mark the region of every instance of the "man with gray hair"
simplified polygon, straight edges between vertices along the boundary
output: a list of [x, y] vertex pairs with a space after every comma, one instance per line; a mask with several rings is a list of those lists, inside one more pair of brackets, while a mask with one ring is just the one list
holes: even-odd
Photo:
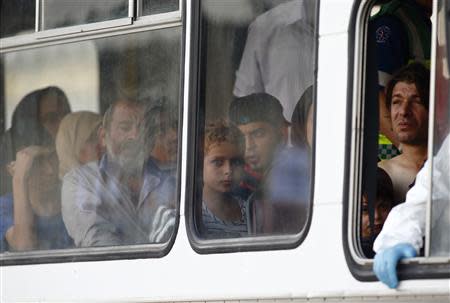
[[152, 115], [152, 101], [138, 102], [126, 97], [119, 97], [105, 113], [102, 126], [100, 130], [100, 135], [106, 146], [106, 152], [99, 162], [92, 162], [74, 170], [65, 176], [62, 191], [62, 212], [65, 225], [76, 246], [80, 247], [158, 243], [168, 241], [173, 231], [176, 216], [175, 187], [175, 178], [155, 170], [154, 164], [149, 158], [153, 140], [158, 131]]

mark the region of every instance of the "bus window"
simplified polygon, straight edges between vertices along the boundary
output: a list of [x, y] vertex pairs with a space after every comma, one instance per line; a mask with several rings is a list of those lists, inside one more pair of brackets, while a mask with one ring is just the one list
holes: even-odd
[[[439, 276], [448, 274], [441, 262], [447, 262], [445, 258], [437, 260], [432, 257], [448, 257], [449, 253], [448, 229], [450, 187], [448, 173], [448, 146], [444, 141], [448, 136], [449, 113], [448, 100], [448, 73], [444, 1], [438, 1], [437, 10], [433, 15], [433, 1], [412, 1], [404, 2], [393, 0], [389, 1], [373, 1], [359, 7], [360, 17], [355, 36], [357, 45], [364, 53], [354, 64], [364, 77], [355, 79], [354, 89], [358, 92], [353, 109], [350, 182], [348, 204], [348, 226], [344, 226], [348, 239], [348, 263], [354, 276], [362, 280], [370, 280], [375, 278], [372, 271], [372, 257], [399, 243], [410, 243], [419, 257], [423, 258], [421, 268], [410, 263], [408, 268], [401, 271], [400, 276], [412, 278], [420, 271]], [[436, 32], [437, 40], [432, 42], [432, 31]], [[431, 56], [433, 47], [436, 47], [436, 57]], [[410, 16], [414, 16], [414, 22], [410, 22]]]
[[88, 1], [66, 0], [62, 1], [56, 0], [46, 0], [42, 2], [42, 29], [50, 29], [75, 25], [87, 24], [90, 23], [128, 17], [128, 0], [102, 0]]
[[55, 38], [51, 43], [20, 45], [13, 50], [4, 50], [0, 56], [1, 77], [0, 94], [5, 131], [0, 135], [0, 186], [0, 263], [9, 264], [62, 260], [85, 260], [120, 257], [132, 253], [132, 257], [161, 255], [167, 252], [174, 239], [178, 218], [178, 167], [180, 88], [181, 27], [178, 21], [163, 28], [143, 30], [144, 21], [135, 34], [131, 25], [124, 34], [115, 31], [113, 35], [91, 33], [87, 36], [62, 43]]
[[8, 37], [20, 34], [34, 32], [35, 28], [35, 8], [36, 0], [4, 0], [0, 2], [0, 38]]
[[169, 12], [179, 10], [179, 0], [142, 0], [142, 15], [150, 15]]
[[[191, 209], [190, 221], [194, 246], [200, 249], [212, 239], [225, 241], [212, 249], [230, 249], [227, 243], [228, 239], [239, 238], [239, 243], [246, 247], [271, 244], [287, 247], [297, 246], [305, 236], [311, 212], [312, 184], [315, 81], [314, 71], [317, 40], [315, 13], [317, 9], [316, 1], [250, 1], [240, 2], [200, 1], [200, 20], [199, 79], [197, 131], [195, 187]], [[267, 236], [274, 236], [273, 242], [265, 240]]]
[[[430, 256], [450, 256], [450, 240], [448, 232], [450, 224], [450, 179], [443, 176], [440, 167], [446, 167], [440, 158], [450, 158], [450, 144], [443, 141], [449, 141], [450, 123], [450, 111], [449, 96], [450, 82], [448, 52], [448, 41], [449, 35], [448, 28], [446, 29], [445, 7], [449, 10], [448, 1], [444, 5], [442, 0], [438, 13], [437, 20], [438, 24], [436, 42], [435, 98], [434, 121], [432, 126], [434, 130], [433, 143], [431, 154], [433, 155], [432, 186], [430, 221], [431, 221], [430, 237]], [[448, 160], [446, 166], [447, 171], [450, 170]]]

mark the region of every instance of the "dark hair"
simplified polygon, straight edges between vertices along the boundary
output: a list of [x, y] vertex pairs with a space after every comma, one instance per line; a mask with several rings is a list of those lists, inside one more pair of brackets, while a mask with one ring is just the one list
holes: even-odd
[[313, 86], [309, 86], [305, 91], [297, 103], [294, 109], [291, 120], [291, 140], [293, 145], [299, 147], [304, 147], [308, 145], [307, 140], [306, 128], [308, 117], [308, 113], [313, 103]]
[[52, 145], [54, 142], [52, 137], [44, 127], [40, 121], [39, 114], [41, 103], [44, 97], [52, 94], [56, 96], [59, 103], [67, 113], [70, 112], [70, 106], [64, 92], [58, 87], [52, 86], [33, 91], [24, 96], [17, 105], [13, 112], [11, 126], [3, 135], [0, 144], [0, 195], [12, 191], [11, 179], [5, 167], [8, 163], [15, 160], [17, 152], [23, 148], [28, 146], [35, 145], [45, 146]]
[[395, 206], [393, 185], [392, 181], [390, 177], [385, 170], [379, 167], [377, 167], [377, 186], [376, 199], [384, 203], [388, 203], [391, 207]]
[[65, 93], [58, 87], [51, 86], [43, 89], [33, 91], [22, 98], [22, 99], [16, 107], [13, 113], [11, 127], [10, 129], [14, 152], [16, 152], [23, 147], [33, 145], [45, 145], [52, 144], [53, 140], [48, 132], [44, 128], [39, 118], [39, 112], [41, 103], [45, 96], [56, 95], [58, 102], [63, 108], [64, 112], [69, 113], [71, 110]]
[[404, 82], [410, 84], [415, 84], [420, 97], [423, 104], [428, 111], [429, 103], [429, 98], [430, 72], [422, 63], [414, 62], [403, 67], [396, 72], [388, 83], [386, 89], [386, 105], [389, 110], [391, 106], [393, 90], [396, 84], [400, 82]]
[[283, 108], [279, 100], [272, 96], [266, 93], [255, 93], [247, 96], [236, 98], [231, 102], [229, 109], [229, 118], [231, 122], [237, 125], [247, 124], [253, 122], [267, 122], [277, 127], [281, 127], [288, 124], [283, 115]]

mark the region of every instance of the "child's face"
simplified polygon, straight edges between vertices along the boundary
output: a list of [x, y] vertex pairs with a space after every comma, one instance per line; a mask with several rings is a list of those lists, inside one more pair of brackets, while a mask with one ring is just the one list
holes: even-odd
[[[374, 227], [373, 225], [374, 236], [376, 236], [380, 233], [384, 223], [392, 207], [387, 203], [377, 199], [376, 204], [374, 211]], [[362, 238], [369, 238], [371, 235], [370, 221], [368, 201], [366, 194], [364, 194], [362, 201]]]
[[204, 160], [203, 176], [204, 186], [215, 191], [223, 193], [230, 192], [233, 184], [239, 177], [242, 167], [243, 162], [241, 153], [235, 145], [228, 142], [222, 142], [211, 146], [207, 154], [205, 155]]

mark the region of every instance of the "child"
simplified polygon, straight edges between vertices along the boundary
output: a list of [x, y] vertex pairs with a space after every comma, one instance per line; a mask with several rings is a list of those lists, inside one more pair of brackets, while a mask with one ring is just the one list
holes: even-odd
[[247, 223], [244, 204], [242, 200], [232, 194], [232, 188], [234, 184], [239, 178], [243, 164], [244, 144], [242, 136], [238, 129], [222, 121], [210, 124], [205, 128], [203, 177], [202, 229], [201, 232], [205, 238], [227, 238], [238, 237], [247, 235]]
[[391, 209], [395, 206], [393, 201], [394, 199], [393, 187], [392, 182], [388, 174], [382, 168], [377, 168], [377, 178], [376, 197], [375, 206], [373, 210], [373, 221], [371, 225], [370, 220], [370, 210], [368, 198], [366, 193], [363, 194], [362, 203], [362, 218], [361, 231], [362, 247], [364, 254], [367, 258], [372, 258], [375, 254], [372, 248], [374, 240], [378, 235], [380, 233], [384, 223]]

